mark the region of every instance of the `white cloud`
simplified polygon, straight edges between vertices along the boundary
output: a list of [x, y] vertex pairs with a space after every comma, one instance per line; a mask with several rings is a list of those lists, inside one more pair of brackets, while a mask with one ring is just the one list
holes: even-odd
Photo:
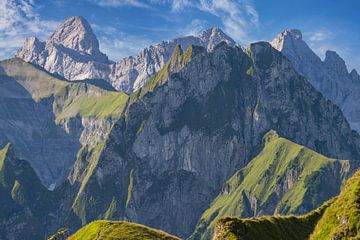
[[32, 36], [36, 36], [42, 39], [46, 37], [58, 24], [59, 22], [42, 20], [38, 14], [37, 9], [33, 0], [0, 0], [0, 59], [8, 58], [14, 55], [16, 51], [22, 44], [26, 37]]
[[350, 72], [353, 68], [360, 69], [360, 57], [355, 54], [349, 47], [345, 46], [338, 41], [337, 36], [333, 32], [325, 28], [323, 28], [315, 31], [305, 32], [304, 37], [306, 41], [313, 50], [321, 59], [325, 58], [326, 51], [330, 50], [335, 51], [339, 54], [339, 56], [345, 60], [347, 67]]
[[118, 7], [127, 6], [143, 8], [149, 8], [150, 6], [144, 2], [147, 2], [143, 0], [142, 1], [140, 0], [90, 0], [94, 3], [102, 7]]
[[313, 43], [322, 42], [329, 39], [333, 38], [333, 33], [327, 29], [321, 29], [313, 32], [305, 33], [306, 36], [308, 36], [310, 42]]
[[125, 33], [113, 27], [107, 26], [99, 26], [92, 23], [92, 27], [99, 37], [99, 42], [101, 51], [108, 55], [109, 58], [114, 61], [118, 61], [127, 56], [133, 55], [138, 52], [145, 47], [153, 43], [145, 37], [140, 36], [136, 36]]
[[183, 35], [187, 36], [189, 35], [196, 36], [202, 31], [206, 28], [207, 21], [199, 19], [194, 19], [184, 28], [179, 31], [179, 35]]
[[224, 26], [224, 30], [232, 37], [237, 41], [241, 43], [247, 43], [250, 41], [250, 37], [251, 31], [258, 27], [259, 21], [259, 17], [257, 12], [255, 8], [250, 1], [241, 0], [237, 1], [229, 0], [200, 0], [200, 8], [201, 10], [212, 14], [220, 18]]

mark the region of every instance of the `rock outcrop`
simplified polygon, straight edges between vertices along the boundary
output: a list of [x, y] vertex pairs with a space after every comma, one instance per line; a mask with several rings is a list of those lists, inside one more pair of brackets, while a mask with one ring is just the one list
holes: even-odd
[[272, 46], [284, 54], [292, 63], [297, 71], [304, 76], [327, 98], [331, 100], [341, 108], [353, 129], [359, 132], [360, 130], [360, 85], [359, 76], [355, 69], [349, 73], [343, 59], [334, 51], [327, 51], [323, 62], [310, 48], [302, 38], [301, 32], [298, 30], [289, 30], [280, 34], [271, 42]]

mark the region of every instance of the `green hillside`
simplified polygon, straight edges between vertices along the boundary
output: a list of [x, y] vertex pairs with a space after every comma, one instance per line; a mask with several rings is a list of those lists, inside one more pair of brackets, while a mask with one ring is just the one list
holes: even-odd
[[347, 182], [340, 195], [330, 200], [314, 211], [302, 216], [279, 216], [243, 219], [237, 218], [224, 218], [218, 221], [215, 234], [214, 239], [244, 239], [258, 240], [262, 239], [275, 240], [296, 240], [317, 239], [359, 239], [360, 235], [360, 171], [357, 171]]
[[341, 184], [349, 172], [350, 166], [349, 161], [343, 160], [330, 159], [311, 150], [281, 137], [274, 131], [269, 131], [263, 138], [264, 146], [261, 152], [244, 168], [235, 173], [225, 185], [222, 191], [203, 214], [191, 238], [198, 239], [208, 239], [212, 234], [215, 226], [218, 219], [230, 216], [249, 217], [265, 215], [282, 214], [296, 214], [308, 212], [318, 207], [324, 202], [339, 193]]
[[67, 119], [75, 117], [114, 118], [113, 119], [119, 118], [126, 104], [128, 97], [129, 96], [122, 92], [109, 91], [98, 87], [86, 81], [83, 82], [79, 81], [72, 82], [59, 79], [46, 72], [41, 70], [29, 63], [17, 58], [1, 61], [0, 68], [5, 72], [0, 74], [0, 78], [5, 89], [8, 86], [17, 87], [19, 93], [21, 86], [37, 102], [45, 98], [54, 97], [53, 111], [56, 117], [56, 123], [63, 119]]
[[157, 230], [138, 224], [126, 222], [118, 221], [111, 221], [99, 220], [90, 223], [82, 228], [73, 235], [68, 238], [68, 240], [105, 240], [110, 239], [114, 240], [118, 239], [129, 240], [139, 240], [137, 239], [150, 240], [160, 239], [167, 240], [178, 240], [179, 238], [166, 233], [162, 231]]
[[256, 218], [243, 219], [227, 217], [218, 221], [214, 239], [233, 239], [260, 240], [264, 239], [271, 240], [303, 240], [307, 239], [314, 229], [316, 222], [320, 219], [324, 212], [335, 199], [329, 201], [314, 211], [302, 216], [276, 216]]
[[328, 208], [326, 210], [323, 216], [316, 226], [315, 230], [310, 239], [318, 240], [323, 239], [360, 239], [360, 171], [358, 171], [352, 178], [348, 180], [340, 195], [334, 203]]

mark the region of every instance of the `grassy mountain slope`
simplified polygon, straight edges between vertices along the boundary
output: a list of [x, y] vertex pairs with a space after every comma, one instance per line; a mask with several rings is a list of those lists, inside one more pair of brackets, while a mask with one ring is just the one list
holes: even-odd
[[229, 218], [220, 219], [217, 224], [217, 229], [213, 239], [245, 239], [258, 240], [262, 239], [273, 240], [271, 239], [282, 240], [288, 239], [295, 240], [302, 240], [307, 239], [314, 229], [316, 222], [320, 219], [324, 212], [334, 200], [329, 200], [329, 201], [314, 211], [302, 216], [277, 216], [243, 219], [227, 217]]
[[340, 195], [334, 203], [328, 208], [326, 210], [323, 216], [317, 224], [315, 230], [310, 239], [318, 240], [323, 239], [360, 239], [360, 171], [358, 171], [347, 182]]
[[243, 219], [237, 218], [225, 218], [218, 221], [214, 239], [247, 239], [256, 240], [264, 239], [273, 240], [271, 239], [293, 240], [317, 239], [359, 239], [359, 230], [360, 206], [359, 201], [360, 193], [360, 171], [358, 171], [347, 182], [340, 195], [330, 200], [314, 211], [302, 216], [279, 216]]
[[35, 101], [39, 101], [42, 99], [53, 96], [55, 99], [54, 112], [57, 116], [56, 121], [77, 116], [84, 117], [94, 117], [99, 118], [114, 117], [119, 117], [124, 107], [128, 97], [125, 93], [105, 90], [94, 85], [87, 81], [81, 82], [82, 81], [71, 82], [59, 79], [27, 62], [17, 58], [10, 59], [0, 62], [0, 67], [5, 74], [13, 79], [27, 90], [31, 96]]
[[294, 143], [284, 138], [279, 137], [275, 131], [270, 131], [263, 137], [264, 147], [260, 153], [244, 168], [235, 173], [225, 185], [222, 191], [203, 214], [192, 237], [196, 239], [200, 237], [206, 239], [211, 236], [217, 220], [222, 217], [231, 216], [251, 217], [265, 215], [304, 213], [312, 210], [321, 205], [325, 201], [338, 194], [342, 182], [349, 172], [350, 165], [349, 161], [331, 159], [317, 153], [303, 146]]
[[99, 220], [90, 223], [82, 228], [73, 235], [68, 238], [70, 240], [93, 240], [118, 239], [135, 240], [139, 239], [150, 240], [160, 239], [169, 240], [175, 240], [180, 239], [162, 231], [157, 230], [138, 224], [126, 222], [108, 221], [103, 220]]

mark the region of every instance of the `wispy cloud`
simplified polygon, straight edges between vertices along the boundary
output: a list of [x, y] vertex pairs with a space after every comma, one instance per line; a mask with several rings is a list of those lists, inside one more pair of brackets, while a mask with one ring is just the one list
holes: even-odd
[[[247, 44], [253, 40], [251, 36], [258, 27], [259, 23], [259, 15], [254, 5], [253, 0], [145, 0], [141, 1], [135, 0], [91, 0], [104, 7], [120, 7], [124, 6], [145, 7], [153, 8], [156, 5], [168, 6], [171, 14], [177, 14], [191, 10], [196, 10], [203, 13], [212, 15], [220, 19], [224, 29], [230, 36], [240, 43]], [[189, 27], [194, 26], [197, 27], [206, 25], [207, 20], [201, 18], [199, 16], [186, 26]], [[196, 32], [197, 28], [192, 31], [186, 31], [192, 34]]]
[[324, 28], [313, 32], [307, 33], [305, 34], [308, 35], [309, 40], [311, 43], [315, 43], [322, 42], [326, 40], [332, 39], [334, 34], [329, 30]]
[[349, 70], [355, 68], [360, 70], [360, 57], [355, 54], [349, 47], [345, 46], [338, 41], [338, 36], [333, 32], [326, 28], [322, 28], [316, 31], [304, 32], [304, 36], [306, 41], [313, 50], [320, 58], [324, 59], [327, 50], [331, 50], [336, 51], [345, 61]]
[[200, 9], [203, 11], [208, 12], [220, 18], [224, 26], [224, 30], [228, 33], [237, 41], [241, 43], [248, 43], [250, 40], [250, 35], [252, 30], [258, 26], [259, 22], [259, 17], [257, 12], [251, 1], [242, 0], [238, 1], [226, 0], [200, 0]]
[[154, 43], [145, 37], [141, 36], [137, 36], [131, 35], [121, 31], [116, 28], [107, 26], [99, 26], [92, 23], [92, 27], [99, 37], [100, 48], [102, 52], [106, 53], [111, 60], [118, 61], [127, 56], [133, 55], [138, 52], [145, 47]]
[[[198, 10], [205, 13], [218, 17], [221, 21], [225, 31], [233, 38], [240, 43], [246, 44], [250, 42], [252, 33], [259, 25], [259, 16], [251, 0], [200, 0], [196, 1], [182, 0], [173, 0], [171, 7], [172, 11], [179, 12], [188, 10], [189, 8]], [[196, 22], [192, 23], [195, 24]]]
[[7, 58], [13, 56], [15, 52], [22, 44], [26, 37], [32, 36], [36, 36], [43, 39], [59, 24], [55, 21], [49, 21], [41, 19], [33, 0], [2, 0], [0, 3], [0, 59]]
[[150, 8], [150, 6], [143, 0], [89, 0], [92, 2], [102, 7], [121, 7], [126, 6], [144, 8]]
[[194, 19], [186, 26], [179, 31], [179, 35], [182, 36], [189, 36], [187, 35], [197, 36], [200, 32], [206, 28], [207, 22], [207, 21], [199, 19]]

